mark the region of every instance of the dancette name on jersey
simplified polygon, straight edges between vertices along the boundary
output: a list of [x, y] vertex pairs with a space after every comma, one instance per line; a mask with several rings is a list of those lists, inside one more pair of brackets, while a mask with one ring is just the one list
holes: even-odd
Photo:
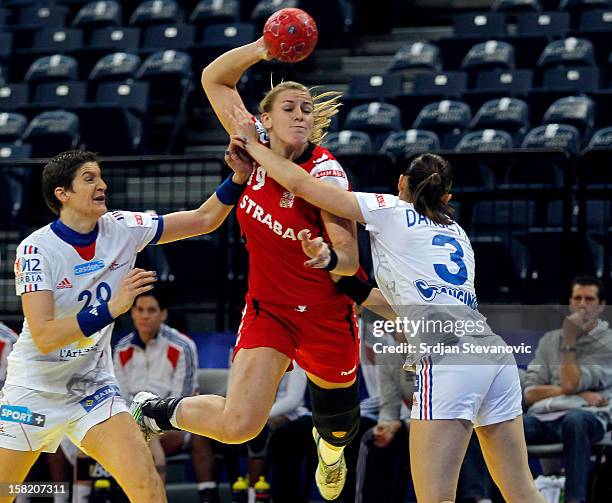
[[265, 212], [264, 208], [263, 208], [247, 195], [243, 195], [240, 204], [240, 208], [245, 209], [246, 214], [266, 226], [276, 234], [280, 236], [284, 239], [290, 239], [294, 241], [298, 240], [299, 233], [303, 231], [311, 231], [308, 229], [301, 229], [297, 232], [292, 228], [283, 228], [282, 224], [276, 220], [273, 219], [270, 213]]

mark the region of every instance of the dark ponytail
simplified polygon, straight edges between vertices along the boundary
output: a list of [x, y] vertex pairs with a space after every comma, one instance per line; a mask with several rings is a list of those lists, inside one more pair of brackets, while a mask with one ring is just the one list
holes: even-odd
[[450, 192], [452, 181], [452, 170], [449, 163], [440, 156], [433, 154], [423, 154], [413, 160], [404, 174], [408, 177], [408, 183], [412, 201], [417, 212], [427, 217], [437, 224], [448, 225], [452, 223], [453, 219], [454, 209], [448, 204], [443, 203], [442, 197]]

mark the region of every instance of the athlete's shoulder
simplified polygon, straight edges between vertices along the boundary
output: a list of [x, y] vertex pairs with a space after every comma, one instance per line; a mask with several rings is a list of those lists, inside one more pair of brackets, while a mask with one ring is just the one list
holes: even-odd
[[360, 192], [355, 194], [363, 210], [364, 205], [368, 211], [373, 211], [386, 210], [404, 206], [408, 208], [413, 206], [409, 203], [403, 201], [397, 196], [390, 194], [374, 193]]
[[108, 223], [112, 225], [117, 225], [133, 228], [141, 227], [142, 228], [152, 227], [155, 221], [159, 218], [156, 214], [145, 212], [136, 212], [121, 210], [114, 210], [116, 211], [109, 212], [103, 215], [100, 220], [104, 223]]
[[160, 328], [160, 332], [162, 336], [166, 337], [170, 343], [178, 344], [183, 347], [188, 347], [189, 350], [193, 351], [196, 347], [195, 342], [191, 338], [177, 330], [167, 325], [162, 324]]
[[49, 224], [33, 232], [20, 242], [16, 250], [18, 255], [35, 253], [36, 254], [41, 253], [41, 250], [52, 250], [54, 246], [49, 246], [55, 239], [55, 235], [51, 229], [51, 225]]
[[316, 178], [324, 179], [346, 190], [350, 189], [347, 176], [341, 165], [329, 151], [325, 148], [318, 145], [313, 148], [310, 159], [301, 165], [312, 176]]

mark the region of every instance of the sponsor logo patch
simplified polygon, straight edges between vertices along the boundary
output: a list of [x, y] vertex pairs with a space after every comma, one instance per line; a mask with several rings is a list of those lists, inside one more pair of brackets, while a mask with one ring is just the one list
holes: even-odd
[[45, 415], [32, 412], [26, 407], [18, 406], [2, 405], [0, 408], [0, 418], [5, 421], [25, 424], [33, 426], [42, 427], [45, 425], [46, 417]]
[[119, 388], [115, 385], [108, 385], [99, 389], [94, 393], [86, 397], [79, 402], [86, 412], [90, 411], [98, 405], [109, 398], [115, 396], [120, 396]]
[[118, 269], [128, 264], [128, 261], [122, 263], [118, 263], [115, 261], [114, 260], [110, 266], [109, 265], [109, 270], [113, 271]]
[[74, 266], [74, 274], [77, 276], [88, 274], [98, 271], [104, 268], [105, 264], [103, 260], [97, 260], [89, 262], [83, 264], [79, 264]]
[[427, 302], [430, 302], [434, 300], [438, 294], [446, 294], [455, 298], [472, 309], [477, 309], [478, 305], [476, 296], [468, 291], [455, 287], [444, 285], [430, 285], [425, 279], [419, 279], [414, 282], [414, 284], [421, 298]]
[[64, 289], [73, 288], [73, 286], [69, 280], [69, 279], [65, 277], [65, 278], [56, 285], [56, 289]]
[[292, 208], [294, 203], [295, 195], [289, 192], [290, 191], [285, 191], [282, 196], [280, 200], [280, 207], [283, 208]]
[[385, 200], [383, 194], [375, 194], [375, 195], [377, 202], [379, 208], [382, 208], [386, 206]]

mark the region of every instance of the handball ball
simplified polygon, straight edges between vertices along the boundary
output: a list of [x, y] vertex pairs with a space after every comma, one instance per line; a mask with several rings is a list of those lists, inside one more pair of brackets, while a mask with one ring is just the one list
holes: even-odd
[[276, 12], [269, 17], [264, 26], [263, 35], [266, 48], [273, 57], [283, 62], [298, 62], [308, 57], [315, 48], [318, 38], [317, 26], [311, 16], [299, 8], [285, 8]]

